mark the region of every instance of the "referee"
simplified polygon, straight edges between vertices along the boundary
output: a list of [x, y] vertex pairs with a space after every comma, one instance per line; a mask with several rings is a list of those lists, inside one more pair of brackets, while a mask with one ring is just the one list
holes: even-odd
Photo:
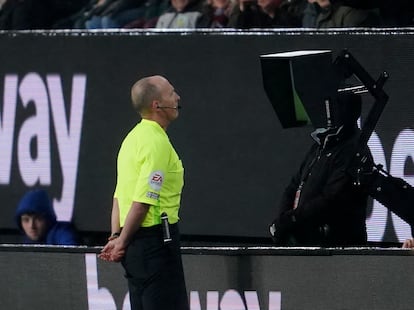
[[142, 119], [128, 134], [123, 141], [117, 158], [117, 183], [114, 195], [111, 219], [111, 236], [99, 256], [103, 260], [122, 263], [128, 283], [130, 296], [131, 310], [189, 310], [181, 257], [178, 227], [180, 203], [184, 172], [183, 166], [166, 133], [168, 125], [178, 117], [179, 102], [180, 97], [166, 78], [157, 75], [140, 79], [134, 84], [131, 91], [132, 105]]

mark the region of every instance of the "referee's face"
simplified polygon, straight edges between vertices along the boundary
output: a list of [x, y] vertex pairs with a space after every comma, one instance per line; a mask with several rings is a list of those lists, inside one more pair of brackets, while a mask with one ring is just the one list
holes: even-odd
[[172, 121], [176, 119], [178, 117], [179, 113], [179, 103], [180, 97], [177, 93], [172, 85], [166, 80], [165, 79], [160, 87], [161, 93], [161, 97], [160, 106], [164, 112], [164, 114], [168, 121]]

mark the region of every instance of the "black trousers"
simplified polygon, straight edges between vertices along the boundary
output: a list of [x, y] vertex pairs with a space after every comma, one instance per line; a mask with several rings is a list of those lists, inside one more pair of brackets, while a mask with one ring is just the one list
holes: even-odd
[[171, 231], [172, 241], [164, 245], [161, 225], [149, 228], [140, 228], [129, 245], [122, 263], [128, 283], [131, 307], [132, 310], [189, 310], [189, 308], [182, 263], [180, 249], [179, 234], [177, 225], [171, 225]]

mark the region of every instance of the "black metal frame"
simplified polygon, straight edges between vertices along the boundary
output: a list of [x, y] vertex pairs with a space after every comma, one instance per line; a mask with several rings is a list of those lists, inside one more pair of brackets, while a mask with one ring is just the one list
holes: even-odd
[[414, 188], [402, 179], [394, 177], [384, 170], [382, 165], [377, 165], [370, 161], [363, 150], [367, 148], [368, 141], [387, 103], [389, 96], [384, 92], [383, 87], [389, 76], [387, 72], [383, 72], [377, 80], [375, 81], [350, 53], [345, 49], [335, 60], [334, 64], [345, 78], [349, 78], [353, 75], [357, 77], [368, 91], [375, 99], [375, 101], [362, 127], [355, 156], [351, 161], [348, 167], [347, 172], [353, 179], [355, 185], [366, 189], [370, 196], [384, 205], [388, 209], [393, 212], [410, 225], [414, 236]]

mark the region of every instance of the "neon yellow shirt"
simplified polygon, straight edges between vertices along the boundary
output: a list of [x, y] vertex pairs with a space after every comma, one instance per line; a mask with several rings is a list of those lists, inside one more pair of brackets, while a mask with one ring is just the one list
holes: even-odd
[[151, 205], [147, 214], [141, 226], [148, 227], [161, 223], [160, 219], [160, 215], [163, 211], [167, 213], [171, 224], [178, 222], [179, 218], [178, 214], [180, 205], [181, 194], [184, 183], [184, 168], [165, 131], [157, 122], [144, 119], [128, 133], [122, 144], [118, 154], [117, 167], [117, 183], [114, 196], [118, 201], [120, 214], [120, 227], [124, 226], [125, 220], [133, 201], [144, 203]]

